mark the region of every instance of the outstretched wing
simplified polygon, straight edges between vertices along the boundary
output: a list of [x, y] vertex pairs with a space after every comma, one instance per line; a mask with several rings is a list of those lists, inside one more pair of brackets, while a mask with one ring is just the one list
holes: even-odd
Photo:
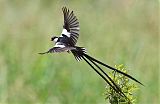
[[71, 33], [70, 34], [70, 37], [72, 45], [75, 45], [77, 42], [79, 35], [79, 24], [78, 20], [74, 14], [72, 10], [72, 12], [68, 11], [70, 10], [65, 7], [62, 8], [62, 9], [64, 16], [64, 23], [63, 28], [67, 30], [67, 32]]
[[70, 50], [74, 50], [76, 48], [72, 47], [54, 47], [50, 49], [46, 52], [40, 53], [39, 54], [53, 53], [58, 53], [65, 52], [69, 52]]
[[54, 53], [57, 53], [64, 52], [64, 48], [56, 47], [54, 47], [50, 49], [46, 52], [40, 53], [39, 54]]

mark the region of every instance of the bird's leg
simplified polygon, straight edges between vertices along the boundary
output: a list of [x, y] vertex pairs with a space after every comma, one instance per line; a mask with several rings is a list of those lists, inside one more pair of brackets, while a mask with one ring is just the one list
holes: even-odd
[[70, 54], [70, 50], [66, 51]]

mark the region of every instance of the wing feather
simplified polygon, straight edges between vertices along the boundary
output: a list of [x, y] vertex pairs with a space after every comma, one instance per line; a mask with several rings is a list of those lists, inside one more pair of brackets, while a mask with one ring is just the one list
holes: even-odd
[[64, 27], [67, 31], [67, 32], [71, 33], [71, 36], [70, 38], [73, 46], [74, 45], [78, 42], [77, 41], [79, 36], [79, 32], [80, 28], [79, 27], [79, 23], [77, 18], [74, 14], [72, 10], [70, 13], [69, 9], [68, 9], [65, 7], [62, 8], [62, 9], [64, 16], [64, 22], [63, 29]]

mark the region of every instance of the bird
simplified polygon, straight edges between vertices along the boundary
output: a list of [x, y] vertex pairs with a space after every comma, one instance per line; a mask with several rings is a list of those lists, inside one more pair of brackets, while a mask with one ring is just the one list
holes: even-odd
[[[55, 45], [52, 48], [45, 52], [40, 53], [38, 54], [56, 53], [66, 52], [70, 53], [71, 52], [74, 56], [77, 61], [79, 61], [84, 60], [99, 76], [114, 90], [119, 94], [126, 97], [126, 96], [119, 86], [118, 85], [99, 65], [101, 65], [107, 68], [123, 75], [129, 78], [142, 85], [143, 85], [142, 83], [130, 75], [123, 72], [102, 62], [91, 56], [87, 54], [87, 52], [86, 48], [82, 47], [76, 46], [77, 41], [79, 37], [79, 33], [80, 29], [79, 22], [77, 18], [73, 12], [74, 11], [69, 12], [71, 11], [66, 7], [62, 7], [62, 10], [64, 18], [64, 22], [62, 32], [60, 36], [59, 37], [55, 36], [51, 37], [51, 41], [53, 41]], [[97, 68], [99, 69], [96, 69]]]

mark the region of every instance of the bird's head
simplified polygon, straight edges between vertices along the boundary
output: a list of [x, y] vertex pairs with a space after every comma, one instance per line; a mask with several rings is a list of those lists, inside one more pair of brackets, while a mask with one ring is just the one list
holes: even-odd
[[53, 36], [51, 39], [51, 41], [57, 42], [58, 38], [59, 37]]

